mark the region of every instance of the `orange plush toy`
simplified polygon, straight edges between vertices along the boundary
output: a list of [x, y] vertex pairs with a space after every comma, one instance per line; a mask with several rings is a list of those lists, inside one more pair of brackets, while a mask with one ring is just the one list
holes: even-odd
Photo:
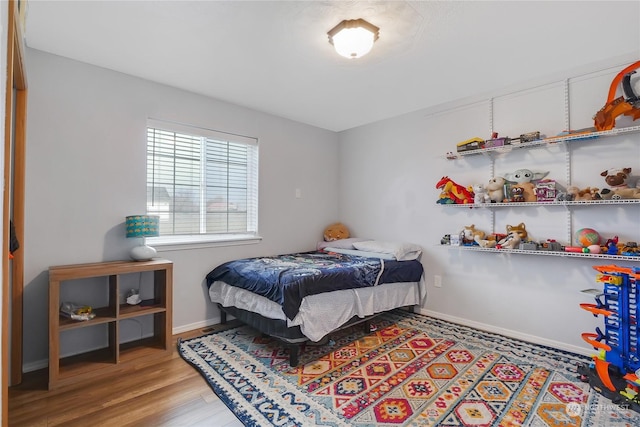
[[338, 222], [330, 225], [325, 229], [324, 234], [324, 241], [332, 241], [349, 238], [350, 234], [348, 228], [343, 224]]

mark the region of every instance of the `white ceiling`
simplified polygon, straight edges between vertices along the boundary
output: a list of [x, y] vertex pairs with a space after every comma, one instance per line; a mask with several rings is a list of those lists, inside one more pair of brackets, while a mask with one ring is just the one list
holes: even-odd
[[[201, 94], [329, 130], [339, 131], [451, 101], [476, 95], [613, 58], [640, 55], [640, 1], [626, 1], [326, 1], [73, 1], [27, 0], [26, 46]], [[336, 55], [325, 33], [343, 19], [353, 19], [363, 17], [380, 28], [380, 37], [369, 55], [353, 61]]]

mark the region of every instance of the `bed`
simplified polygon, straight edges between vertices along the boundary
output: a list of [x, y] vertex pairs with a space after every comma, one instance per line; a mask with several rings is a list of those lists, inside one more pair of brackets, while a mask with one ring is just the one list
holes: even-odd
[[215, 267], [206, 277], [209, 297], [221, 310], [221, 324], [230, 315], [261, 332], [282, 342], [289, 351], [289, 364], [297, 367], [300, 345], [309, 342], [323, 342], [333, 331], [362, 322], [367, 329], [370, 321], [376, 315], [396, 308], [420, 305], [426, 297], [422, 265], [419, 260], [421, 248], [413, 244], [382, 242], [364, 239], [344, 239], [340, 242], [321, 242], [315, 251], [233, 260]]

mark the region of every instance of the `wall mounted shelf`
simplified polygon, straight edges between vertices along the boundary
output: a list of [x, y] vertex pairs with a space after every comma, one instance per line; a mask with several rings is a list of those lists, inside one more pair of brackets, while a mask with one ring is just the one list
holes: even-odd
[[564, 201], [542, 202], [515, 202], [497, 203], [465, 204], [442, 204], [443, 207], [452, 208], [482, 208], [487, 209], [507, 207], [529, 207], [552, 206], [564, 206], [609, 205], [617, 205], [640, 204], [640, 199], [619, 199], [617, 200], [603, 200], [581, 201]]
[[529, 255], [546, 256], [563, 257], [580, 258], [592, 260], [621, 260], [625, 261], [640, 262], [640, 256], [632, 256], [616, 255], [600, 254], [578, 253], [559, 251], [533, 250], [507, 249], [483, 248], [476, 246], [466, 246], [440, 245], [454, 250], [467, 251], [486, 252], [509, 255], [512, 254]]
[[640, 132], [640, 126], [632, 126], [623, 128], [597, 132], [591, 132], [587, 134], [573, 134], [553, 137], [521, 143], [507, 145], [503, 146], [486, 148], [467, 151], [446, 153], [445, 157], [449, 160], [455, 160], [462, 157], [486, 154], [503, 154], [511, 152], [513, 150], [546, 146], [555, 145], [563, 143], [571, 143], [591, 141], [596, 138], [614, 136], [632, 133]]

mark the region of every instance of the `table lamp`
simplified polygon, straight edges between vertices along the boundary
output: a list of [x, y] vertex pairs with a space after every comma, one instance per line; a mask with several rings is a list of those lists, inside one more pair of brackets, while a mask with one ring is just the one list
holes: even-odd
[[131, 258], [136, 261], [147, 261], [152, 259], [157, 253], [155, 249], [145, 244], [145, 237], [154, 237], [159, 235], [159, 216], [141, 215], [126, 216], [126, 238], [142, 238], [142, 244], [133, 248], [130, 253]]

